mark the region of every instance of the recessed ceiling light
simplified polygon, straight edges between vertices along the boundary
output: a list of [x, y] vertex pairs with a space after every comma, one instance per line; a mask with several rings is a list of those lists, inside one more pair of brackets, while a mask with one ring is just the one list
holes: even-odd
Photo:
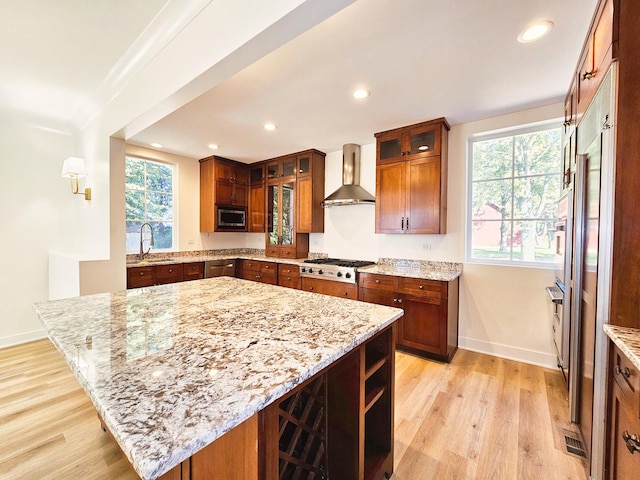
[[209, 144], [208, 147], [210, 149], [215, 150], [219, 149], [219, 145], [215, 144]]
[[275, 124], [271, 123], [267, 123], [263, 126], [265, 130], [272, 131], [277, 129], [277, 127]]
[[531, 24], [520, 33], [517, 38], [519, 42], [523, 43], [527, 43], [535, 41], [543, 37], [549, 33], [552, 29], [554, 24], [551, 21], [546, 20], [542, 21], [539, 21]]
[[359, 89], [355, 91], [352, 94], [354, 98], [359, 99], [363, 99], [369, 97], [371, 93], [369, 90], [363, 89]]
[[162, 144], [158, 143], [151, 143], [150, 145], [153, 147], [158, 148], [162, 148], [163, 146]]

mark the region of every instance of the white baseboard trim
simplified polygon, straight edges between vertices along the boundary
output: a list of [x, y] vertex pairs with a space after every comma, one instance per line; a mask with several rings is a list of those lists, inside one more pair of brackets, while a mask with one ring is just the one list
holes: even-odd
[[547, 353], [529, 350], [502, 344], [493, 343], [481, 340], [465, 337], [459, 337], [458, 342], [459, 348], [525, 363], [552, 369], [557, 369], [557, 359], [555, 355]]
[[12, 336], [0, 337], [0, 348], [4, 348], [42, 339], [47, 338], [46, 331], [42, 329], [32, 331]]

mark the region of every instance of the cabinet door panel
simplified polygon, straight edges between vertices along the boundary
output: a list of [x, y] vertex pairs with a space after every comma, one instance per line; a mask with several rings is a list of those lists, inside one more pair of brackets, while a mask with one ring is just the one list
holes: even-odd
[[400, 307], [404, 309], [405, 313], [404, 317], [400, 321], [398, 333], [398, 345], [440, 355], [447, 355], [446, 347], [447, 343], [446, 332], [446, 319], [443, 315], [444, 308], [441, 306], [417, 301], [409, 299], [403, 296]]
[[430, 234], [441, 233], [440, 228], [440, 157], [433, 157], [428, 159], [414, 160], [408, 163], [407, 179], [408, 191], [406, 214], [408, 223], [407, 232]]
[[307, 177], [302, 179], [298, 179], [297, 184], [298, 189], [297, 196], [297, 213], [298, 217], [297, 224], [297, 231], [301, 233], [309, 233], [313, 232], [312, 220], [313, 210], [313, 186], [311, 177]]
[[403, 219], [405, 215], [406, 175], [404, 162], [396, 163], [378, 166], [376, 170], [376, 233], [403, 233]]
[[378, 290], [366, 288], [359, 288], [359, 300], [364, 302], [395, 307], [401, 307], [398, 303], [398, 294], [395, 292], [382, 290]]
[[265, 197], [265, 188], [264, 184], [259, 184], [255, 185], [252, 185], [249, 190], [248, 224], [248, 232], [265, 232], [265, 212], [266, 208]]
[[609, 476], [610, 480], [624, 480], [633, 478], [637, 478], [638, 472], [640, 472], [640, 453], [630, 453], [623, 437], [625, 433], [632, 435], [640, 435], [640, 421], [635, 413], [633, 408], [629, 405], [629, 400], [623, 393], [615, 382], [613, 381], [611, 403], [611, 416], [609, 446]]

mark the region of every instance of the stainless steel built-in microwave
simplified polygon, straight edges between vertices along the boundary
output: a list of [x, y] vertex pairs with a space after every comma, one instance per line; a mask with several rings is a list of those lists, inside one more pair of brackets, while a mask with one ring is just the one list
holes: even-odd
[[217, 229], [238, 230], [246, 230], [246, 209], [237, 207], [229, 207], [217, 206]]

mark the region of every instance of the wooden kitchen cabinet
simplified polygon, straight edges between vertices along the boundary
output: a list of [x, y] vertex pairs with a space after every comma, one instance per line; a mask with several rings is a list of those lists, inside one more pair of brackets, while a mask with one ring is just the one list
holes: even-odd
[[260, 478], [318, 478], [380, 480], [391, 477], [393, 470], [393, 433], [395, 352], [393, 340], [394, 326], [390, 326], [346, 356], [327, 370], [301, 385], [260, 412]]
[[183, 266], [183, 277], [184, 281], [203, 279], [204, 277], [204, 262], [194, 262], [190, 263], [185, 263]]
[[297, 201], [296, 205], [297, 231], [300, 233], [324, 233], [324, 210], [320, 204], [324, 200], [325, 162], [325, 154], [316, 150], [310, 150], [297, 154]]
[[133, 267], [127, 268], [127, 289], [151, 286], [156, 284], [156, 266], [142, 266], [140, 267]]
[[184, 271], [183, 264], [172, 264], [168, 265], [156, 265], [156, 284], [163, 284], [174, 283], [183, 281], [184, 274], [183, 276]]
[[217, 227], [216, 217], [218, 206], [235, 207], [246, 210], [248, 203], [249, 184], [248, 186], [249, 173], [247, 165], [217, 156], [212, 156], [200, 160], [200, 232], [229, 231]]
[[458, 298], [459, 280], [444, 282], [405, 277], [399, 277], [359, 272], [359, 299], [363, 301], [402, 308], [406, 315], [398, 322], [397, 339], [397, 347], [408, 351], [440, 360], [450, 362], [457, 348], [458, 342]]
[[613, 342], [610, 349], [609, 374], [609, 443], [607, 463], [608, 472], [607, 479], [612, 480], [621, 480], [637, 478], [640, 468], [640, 395], [638, 370]]
[[278, 264], [278, 285], [296, 289], [300, 289], [301, 287], [300, 267], [296, 265], [286, 264]]
[[249, 232], [258, 233], [265, 232], [266, 193], [266, 174], [266, 166], [263, 162], [258, 164], [252, 164], [249, 168], [249, 194], [248, 203], [247, 226]]
[[277, 263], [255, 260], [243, 259], [239, 261], [238, 268], [238, 278], [276, 285], [278, 284], [277, 271]]
[[267, 170], [266, 217], [266, 240], [265, 255], [286, 258], [303, 258], [307, 256], [309, 248], [309, 232], [320, 232], [324, 230], [324, 214], [320, 205], [324, 194], [324, 154], [314, 149], [265, 161]]
[[192, 262], [188, 263], [179, 263], [156, 265], [149, 265], [127, 268], [127, 289], [144, 287], [200, 279], [204, 279], [204, 262]]
[[[440, 234], [446, 233], [446, 203], [448, 124], [445, 118], [435, 120], [376, 134], [377, 145], [376, 172], [376, 233], [395, 233]], [[387, 144], [398, 145], [392, 148]]]
[[346, 298], [354, 300], [358, 300], [358, 288], [357, 284], [312, 278], [303, 277], [301, 283], [302, 290], [310, 292], [323, 294], [337, 297]]
[[617, 40], [617, 32], [614, 28], [614, 0], [607, 0], [601, 2], [582, 51], [577, 74], [577, 109], [579, 117], [585, 112], [607, 71], [615, 55], [614, 44]]

